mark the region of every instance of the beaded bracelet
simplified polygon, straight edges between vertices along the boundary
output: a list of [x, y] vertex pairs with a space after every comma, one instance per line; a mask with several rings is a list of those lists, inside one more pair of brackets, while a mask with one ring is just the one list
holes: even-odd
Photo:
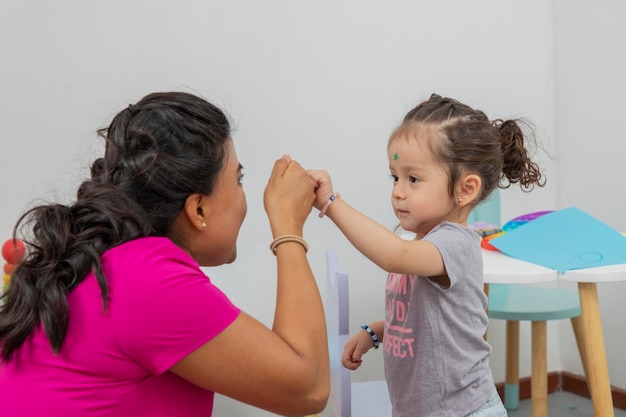
[[362, 323], [361, 328], [364, 330], [370, 335], [374, 345], [374, 349], [378, 349], [380, 344], [380, 342], [375, 332], [367, 325]]
[[335, 199], [340, 197], [340, 195], [339, 193], [335, 193], [331, 195], [328, 200], [325, 204], [320, 210], [319, 217], [322, 218], [323, 218], [330, 205], [332, 204]]
[[278, 246], [283, 243], [290, 242], [294, 242], [298, 243], [303, 246], [306, 255], [308, 251], [308, 245], [305, 240], [301, 237], [296, 235], [284, 235], [274, 239], [270, 244], [270, 249], [273, 254], [276, 255], [276, 251]]

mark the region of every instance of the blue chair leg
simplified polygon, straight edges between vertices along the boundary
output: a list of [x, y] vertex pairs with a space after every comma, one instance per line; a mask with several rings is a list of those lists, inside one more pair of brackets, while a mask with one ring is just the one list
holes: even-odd
[[509, 410], [514, 410], [518, 409], [519, 405], [519, 384], [505, 384], [504, 388], [505, 408]]

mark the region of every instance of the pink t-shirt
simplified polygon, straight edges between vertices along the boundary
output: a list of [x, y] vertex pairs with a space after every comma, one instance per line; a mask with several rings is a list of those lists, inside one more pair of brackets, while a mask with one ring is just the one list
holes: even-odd
[[94, 274], [90, 273], [80, 285], [68, 295], [70, 316], [68, 333], [58, 356], [54, 356], [42, 328], [29, 337], [7, 365], [0, 365], [0, 414], [4, 417], [86, 417], [117, 416], [172, 417], [211, 416], [214, 393], [200, 388], [168, 371], [171, 366], [224, 330], [240, 312], [219, 289], [214, 286], [192, 258], [167, 238], [149, 237], [135, 240], [109, 250], [102, 257], [103, 270], [109, 286], [109, 301], [104, 315], [100, 289]]

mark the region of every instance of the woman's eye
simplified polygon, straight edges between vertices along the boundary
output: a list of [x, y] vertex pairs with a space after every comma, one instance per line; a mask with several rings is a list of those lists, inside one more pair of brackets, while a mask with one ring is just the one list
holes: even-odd
[[243, 184], [243, 182], [244, 174], [243, 173], [239, 176], [238, 180], [238, 184], [241, 184], [239, 185]]

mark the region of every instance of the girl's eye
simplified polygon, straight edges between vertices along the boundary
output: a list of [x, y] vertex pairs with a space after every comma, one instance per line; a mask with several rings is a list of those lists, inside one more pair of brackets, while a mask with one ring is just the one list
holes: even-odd
[[391, 174], [390, 177], [392, 179], [394, 183], [398, 182], [398, 176], [396, 175]]
[[412, 183], [416, 183], [420, 180], [417, 177], [411, 176], [410, 175], [409, 180]]

